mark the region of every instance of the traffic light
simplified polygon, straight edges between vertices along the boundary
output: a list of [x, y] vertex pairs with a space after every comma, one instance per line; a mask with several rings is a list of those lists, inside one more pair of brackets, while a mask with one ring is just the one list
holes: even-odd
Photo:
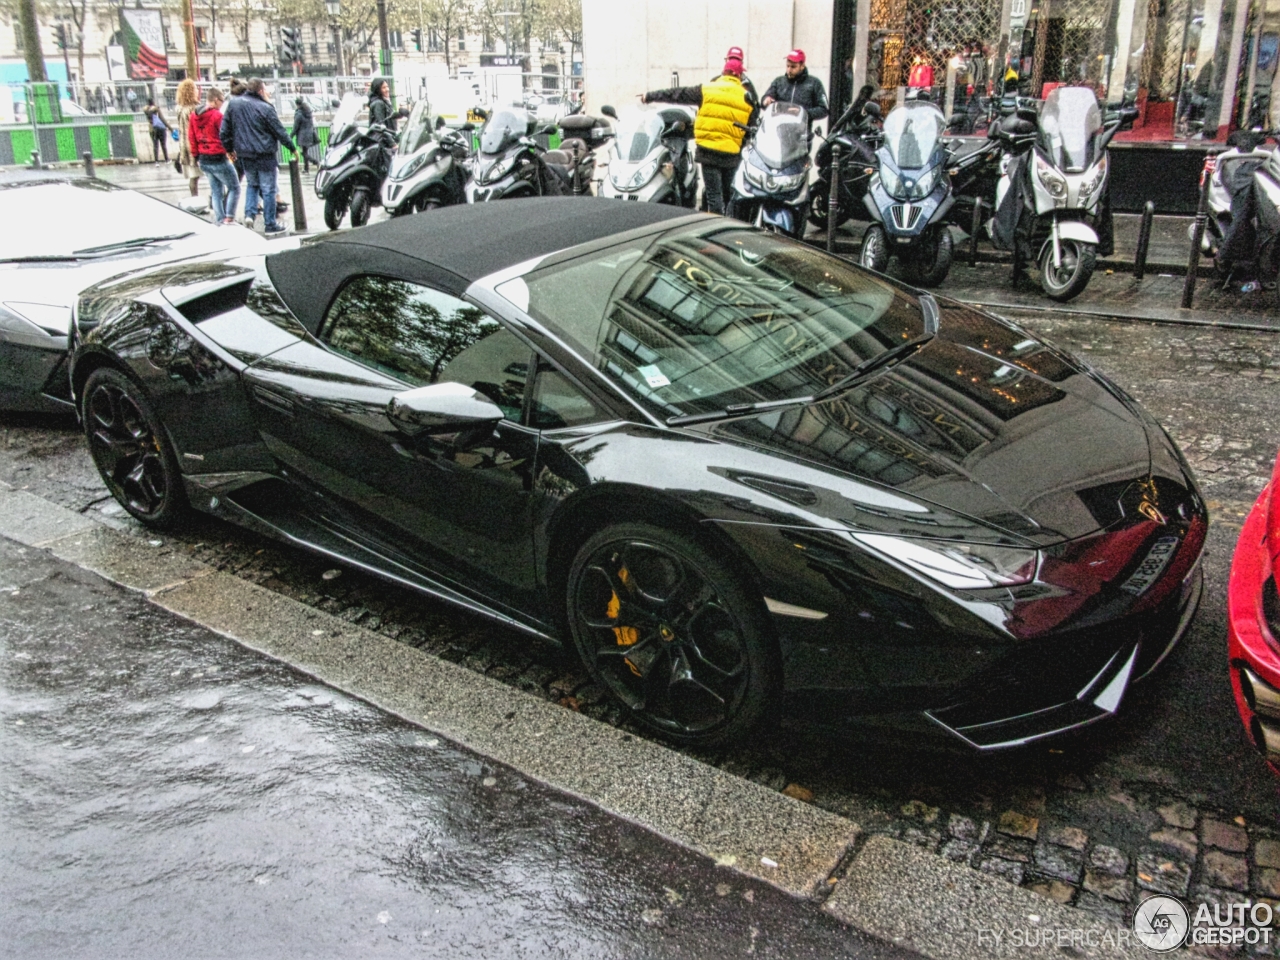
[[62, 50], [66, 50], [68, 43], [67, 33], [65, 24], [61, 23], [57, 23], [54, 27], [54, 38], [57, 49]]
[[281, 57], [284, 62], [293, 63], [301, 60], [301, 29], [294, 27], [281, 27]]
[[414, 28], [410, 31], [415, 50], [420, 52], [422, 49], [422, 30], [419, 28]]

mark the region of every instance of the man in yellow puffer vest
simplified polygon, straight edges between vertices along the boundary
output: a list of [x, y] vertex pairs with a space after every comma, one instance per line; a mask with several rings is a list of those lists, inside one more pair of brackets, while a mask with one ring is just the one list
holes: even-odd
[[641, 95], [642, 103], [661, 102], [693, 105], [698, 107], [694, 128], [697, 161], [701, 167], [708, 208], [712, 213], [724, 214], [731, 195], [732, 181], [738, 165], [743, 141], [756, 107], [755, 99], [742, 85], [742, 60], [737, 58], [728, 58], [721, 76], [710, 82], [697, 86], [672, 88], [653, 91]]

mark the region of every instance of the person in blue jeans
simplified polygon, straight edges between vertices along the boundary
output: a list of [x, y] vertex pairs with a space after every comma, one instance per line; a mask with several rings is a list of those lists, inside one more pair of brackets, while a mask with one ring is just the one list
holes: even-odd
[[215, 223], [226, 224], [234, 223], [234, 216], [240, 193], [238, 176], [221, 142], [220, 133], [223, 116], [221, 110], [224, 95], [214, 86], [206, 93], [206, 102], [197, 107], [190, 117], [188, 139], [199, 166], [209, 180]]
[[265, 86], [260, 78], [251, 78], [246, 83], [246, 93], [227, 102], [220, 129], [220, 139], [228, 155], [233, 159], [239, 158], [245, 172], [245, 220], [251, 225], [261, 202], [264, 218], [264, 233], [268, 235], [284, 233], [287, 229], [276, 221], [277, 161], [277, 143], [294, 153], [298, 151], [270, 103]]

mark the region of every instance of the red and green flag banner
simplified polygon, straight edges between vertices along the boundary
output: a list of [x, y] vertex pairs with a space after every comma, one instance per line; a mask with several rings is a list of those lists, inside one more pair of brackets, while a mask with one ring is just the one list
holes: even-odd
[[164, 34], [160, 11], [149, 9], [120, 9], [121, 33], [130, 79], [166, 78], [168, 72], [168, 61], [164, 39]]

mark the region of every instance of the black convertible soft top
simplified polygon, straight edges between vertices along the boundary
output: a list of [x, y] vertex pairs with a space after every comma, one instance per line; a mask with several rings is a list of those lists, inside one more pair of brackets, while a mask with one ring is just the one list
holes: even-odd
[[570, 247], [690, 215], [683, 207], [583, 197], [515, 199], [453, 206], [332, 235], [301, 248], [269, 255], [265, 260], [271, 280], [300, 321], [315, 333], [330, 302], [349, 278], [364, 274], [380, 274], [429, 285], [458, 297], [475, 280], [524, 261]]

